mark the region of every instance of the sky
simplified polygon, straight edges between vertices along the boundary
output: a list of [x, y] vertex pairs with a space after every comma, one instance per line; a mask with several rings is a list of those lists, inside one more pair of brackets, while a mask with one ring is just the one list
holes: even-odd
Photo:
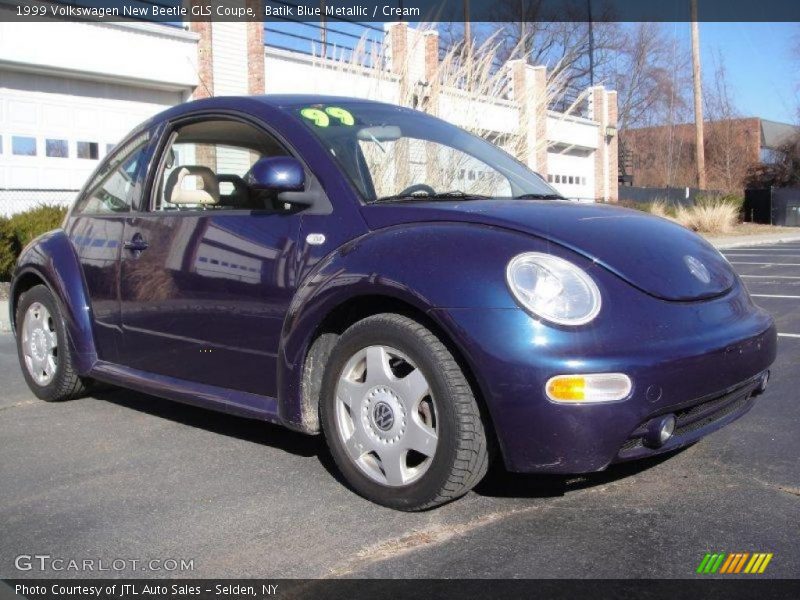
[[[711, 81], [721, 56], [725, 65], [738, 112], [743, 115], [790, 123], [800, 123], [800, 23], [700, 23], [701, 56], [704, 79]], [[318, 34], [317, 24], [271, 23], [267, 27], [267, 42], [285, 47], [309, 50], [311, 41], [280, 35], [279, 30], [317, 39]], [[365, 30], [360, 26], [348, 23], [334, 22], [330, 26], [350, 34], [354, 37], [329, 35], [330, 44], [352, 45]], [[669, 23], [664, 25], [688, 49], [690, 45], [690, 23]], [[367, 33], [370, 38], [381, 39], [382, 23], [371, 23]]]
[[[705, 74], [712, 75], [719, 56], [723, 57], [731, 86], [735, 94], [736, 104], [742, 115], [792, 123], [800, 123], [800, 50], [795, 50], [800, 44], [800, 23], [700, 23], [700, 36], [702, 67]], [[681, 23], [676, 26], [685, 28], [688, 41], [689, 24]]]

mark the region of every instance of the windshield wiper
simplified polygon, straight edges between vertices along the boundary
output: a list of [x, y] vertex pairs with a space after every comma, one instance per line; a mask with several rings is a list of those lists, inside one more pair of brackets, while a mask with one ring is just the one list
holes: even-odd
[[525, 199], [548, 200], [562, 200], [566, 198], [558, 194], [534, 193], [527, 193], [512, 197], [515, 199]]
[[433, 194], [429, 194], [425, 192], [416, 192], [409, 194], [398, 194], [380, 197], [370, 201], [370, 203], [381, 203], [407, 200], [412, 201], [442, 200], [453, 199], [463, 199], [467, 200], [488, 199], [492, 198], [491, 196], [469, 193], [459, 190], [453, 190], [445, 192], [438, 192]]

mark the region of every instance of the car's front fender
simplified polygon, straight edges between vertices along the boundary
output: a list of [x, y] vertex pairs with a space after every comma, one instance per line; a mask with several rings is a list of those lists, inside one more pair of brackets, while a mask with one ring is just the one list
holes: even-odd
[[282, 421], [293, 427], [309, 431], [307, 411], [304, 417], [302, 382], [305, 358], [316, 333], [326, 317], [338, 307], [360, 297], [381, 297], [401, 302], [425, 313], [441, 308], [517, 308], [505, 284], [505, 269], [509, 259], [519, 252], [544, 249], [545, 242], [536, 238], [494, 227], [473, 224], [440, 222], [402, 225], [371, 232], [346, 244], [321, 260], [303, 279], [296, 293], [283, 327], [278, 365], [278, 397]]
[[87, 374], [97, 359], [93, 334], [91, 309], [79, 261], [73, 247], [62, 228], [44, 234], [35, 239], [26, 246], [20, 255], [11, 285], [10, 298], [10, 308], [12, 327], [15, 322], [16, 299], [20, 290], [31, 282], [34, 277], [44, 282], [60, 303], [73, 356], [75, 370], [82, 375]]

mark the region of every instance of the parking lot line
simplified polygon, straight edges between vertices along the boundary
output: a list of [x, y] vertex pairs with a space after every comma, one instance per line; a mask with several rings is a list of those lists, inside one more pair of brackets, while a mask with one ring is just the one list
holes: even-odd
[[800, 276], [791, 276], [769, 275], [748, 275], [739, 275], [740, 277], [745, 278], [756, 278], [777, 279], [800, 279]]
[[800, 267], [800, 263], [763, 263], [741, 262], [731, 261], [731, 265], [768, 265], [772, 267], [778, 266], [779, 267]]
[[730, 258], [752, 257], [765, 258], [785, 258], [783, 257], [792, 258], [800, 258], [800, 253], [796, 254], [773, 254], [769, 255], [761, 254], [739, 253], [741, 254], [727, 254], [726, 256]]
[[800, 338], [800, 334], [786, 333], [777, 333], [778, 337], [798, 338]]
[[771, 298], [794, 299], [800, 299], [800, 296], [796, 295], [785, 295], [763, 294], [750, 294], [751, 297], [766, 298]]

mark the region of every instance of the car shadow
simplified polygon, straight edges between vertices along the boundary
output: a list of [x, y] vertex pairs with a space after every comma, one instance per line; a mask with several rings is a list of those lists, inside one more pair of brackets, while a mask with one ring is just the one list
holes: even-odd
[[[264, 421], [245, 418], [156, 397], [130, 390], [108, 386], [93, 390], [93, 398], [188, 426], [285, 451], [306, 458], [317, 457], [323, 467], [341, 484], [350, 487], [337, 468], [328, 450], [323, 435], [307, 435]], [[683, 451], [680, 449], [660, 456], [612, 465], [604, 471], [580, 475], [521, 474], [507, 471], [500, 460], [496, 460], [483, 480], [474, 488], [474, 492], [482, 496], [502, 498], [537, 498], [560, 497], [568, 492], [610, 483], [635, 475], [656, 465]]]
[[312, 457], [326, 451], [323, 436], [309, 436], [265, 421], [250, 419], [187, 404], [159, 398], [131, 390], [110, 387], [91, 392], [93, 398], [199, 429], [274, 448], [305, 457]]
[[492, 497], [537, 498], [558, 497], [570, 492], [615, 482], [636, 475], [657, 465], [684, 451], [686, 447], [656, 456], [623, 463], [613, 464], [603, 471], [577, 475], [527, 474], [510, 472], [504, 468], [501, 461], [496, 461], [485, 477], [474, 490], [477, 494]]

